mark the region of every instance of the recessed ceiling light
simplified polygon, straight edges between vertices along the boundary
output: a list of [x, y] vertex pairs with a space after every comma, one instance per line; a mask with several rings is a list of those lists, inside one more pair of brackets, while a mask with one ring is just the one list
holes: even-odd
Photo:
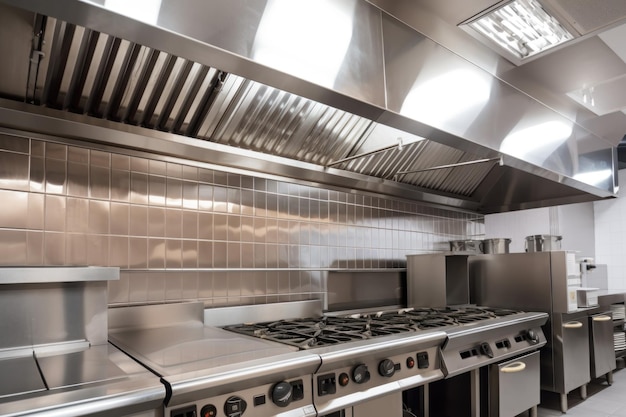
[[523, 60], [574, 38], [574, 36], [543, 8], [540, 3], [535, 0], [515, 0], [506, 3], [502, 6], [490, 11], [460, 25], [460, 27], [469, 32], [474, 31], [493, 42], [518, 60]]

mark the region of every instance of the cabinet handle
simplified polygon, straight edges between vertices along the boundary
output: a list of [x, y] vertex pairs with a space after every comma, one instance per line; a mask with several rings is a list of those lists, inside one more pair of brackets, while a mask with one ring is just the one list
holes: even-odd
[[563, 327], [569, 329], [575, 329], [580, 328], [584, 325], [581, 322], [577, 321], [571, 321], [569, 322], [565, 323], [564, 322]]
[[595, 316], [593, 317], [593, 321], [603, 322], [606, 321], [610, 321], [613, 319], [609, 316], [605, 315], [598, 315], [600, 316]]
[[523, 362], [514, 362], [510, 364], [505, 366], [506, 367], [501, 368], [501, 372], [506, 373], [514, 373], [523, 371], [526, 367], [526, 364]]

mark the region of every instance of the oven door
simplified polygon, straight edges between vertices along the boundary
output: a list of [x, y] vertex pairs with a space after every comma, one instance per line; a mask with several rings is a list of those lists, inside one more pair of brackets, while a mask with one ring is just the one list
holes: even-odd
[[370, 400], [359, 403], [351, 407], [321, 416], [322, 417], [378, 417], [382, 416], [389, 417], [403, 417], [402, 396], [402, 392], [397, 392]]
[[496, 364], [489, 365], [489, 398], [490, 416], [515, 416], [540, 404], [540, 359], [539, 350], [529, 354]]

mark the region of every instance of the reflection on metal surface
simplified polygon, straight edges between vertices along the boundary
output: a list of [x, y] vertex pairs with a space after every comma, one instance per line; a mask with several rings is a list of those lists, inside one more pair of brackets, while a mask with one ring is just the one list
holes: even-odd
[[557, 148], [567, 141], [572, 136], [572, 125], [561, 121], [550, 121], [512, 131], [502, 142], [500, 150], [504, 153], [526, 160], [533, 160], [539, 164], [543, 163], [549, 156], [555, 152]]
[[[346, 55], [353, 33], [353, 17], [356, 0], [340, 2], [329, 0], [311, 0], [296, 2], [288, 0], [268, 0], [257, 30], [252, 49], [252, 58], [258, 62], [328, 87], [333, 86]], [[324, 31], [319, 30], [320, 21], [324, 24]], [[324, 60], [320, 60], [319, 56], [324, 56]]]
[[599, 185], [611, 178], [612, 174], [612, 170], [607, 168], [601, 170], [576, 174], [573, 179], [592, 185]]
[[475, 117], [480, 113], [490, 96], [491, 80], [485, 75], [476, 70], [466, 69], [454, 69], [442, 74], [439, 72], [440, 68], [433, 67], [430, 72], [427, 63], [415, 83], [408, 93], [400, 110], [400, 114], [405, 115], [413, 119], [422, 121], [438, 127], [443, 126], [447, 123], [454, 123], [455, 119], [461, 116], [466, 117]]
[[161, 4], [161, 0], [136, 0], [132, 1], [122, 0], [105, 0], [103, 6], [115, 12], [132, 18], [136, 20], [151, 24], [156, 24], [157, 22]]

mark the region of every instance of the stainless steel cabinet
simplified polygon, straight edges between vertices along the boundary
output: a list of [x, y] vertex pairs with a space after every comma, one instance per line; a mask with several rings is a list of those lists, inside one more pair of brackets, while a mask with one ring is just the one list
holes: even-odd
[[591, 364], [591, 378], [597, 378], [607, 374], [607, 382], [612, 383], [611, 373], [616, 367], [616, 359], [614, 346], [613, 325], [612, 315], [609, 311], [604, 313], [591, 315], [589, 319], [591, 335], [590, 342]]

